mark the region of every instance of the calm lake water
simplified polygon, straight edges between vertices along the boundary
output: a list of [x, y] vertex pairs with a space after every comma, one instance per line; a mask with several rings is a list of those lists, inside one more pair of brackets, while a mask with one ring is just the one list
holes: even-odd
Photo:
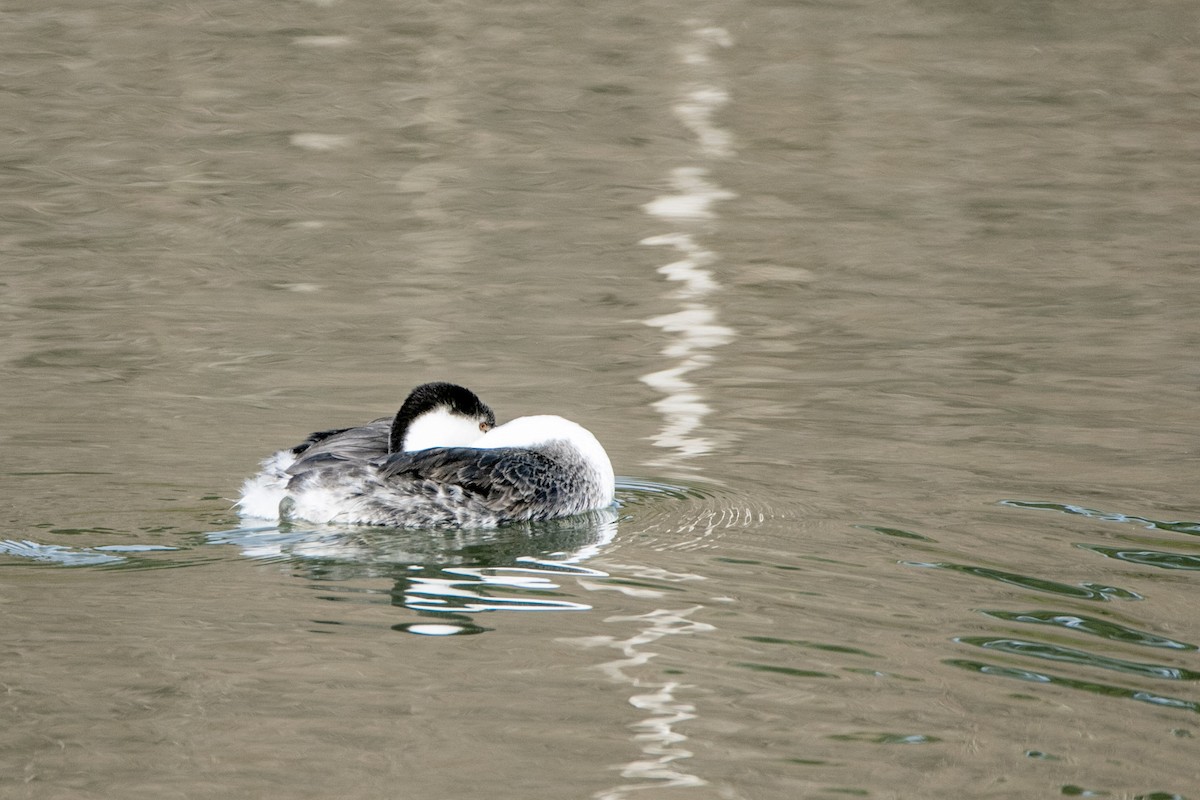
[[[0, 797], [45, 799], [286, 798], [781, 800], [792, 798], [1200, 797], [1200, 505], [1197, 501], [1200, 259], [1200, 6], [1191, 0], [985, 3], [970, 1], [410, 3], [375, 0], [107, 4], [14, 0], [0, 10], [0, 391]], [[555, 524], [477, 532], [242, 527], [230, 503], [261, 457], [312, 432], [390, 414], [415, 383], [451, 379], [475, 389], [502, 417], [559, 412], [596, 432], [621, 475], [618, 510]]]

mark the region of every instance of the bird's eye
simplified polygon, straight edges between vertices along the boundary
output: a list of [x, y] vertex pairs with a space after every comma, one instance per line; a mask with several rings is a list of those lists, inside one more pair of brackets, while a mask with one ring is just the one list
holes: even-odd
[[486, 422], [479, 422], [479, 428], [481, 432], [487, 432], [491, 426]]

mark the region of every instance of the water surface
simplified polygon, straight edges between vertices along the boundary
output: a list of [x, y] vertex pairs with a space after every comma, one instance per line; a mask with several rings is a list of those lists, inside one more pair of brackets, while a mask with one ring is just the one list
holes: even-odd
[[[424, 4], [326, 0], [280, 4], [9, 4], [0, 14], [0, 438], [6, 458], [0, 482], [1, 795], [17, 798], [621, 798], [1196, 797], [1198, 549], [1196, 391], [1200, 75], [1194, 3], [829, 2]], [[261, 457], [318, 429], [362, 422], [393, 410], [413, 384], [437, 378], [470, 385], [503, 417], [561, 412], [597, 432], [622, 476], [616, 510], [551, 525], [472, 533], [245, 527], [230, 500]]]

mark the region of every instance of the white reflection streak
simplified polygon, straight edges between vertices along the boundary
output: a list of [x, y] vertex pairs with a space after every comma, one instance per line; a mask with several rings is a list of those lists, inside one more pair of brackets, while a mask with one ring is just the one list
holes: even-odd
[[[645, 324], [673, 335], [662, 353], [675, 361], [675, 366], [643, 376], [641, 380], [665, 396], [652, 405], [664, 418], [663, 428], [652, 438], [656, 446], [674, 451], [670, 458], [656, 463], [679, 467], [681, 461], [712, 451], [713, 439], [702, 435], [704, 419], [712, 410], [688, 375], [711, 364], [715, 358], [710, 351], [733, 340], [735, 331], [719, 323], [716, 313], [705, 301], [705, 297], [721, 288], [710, 268], [719, 257], [699, 244], [691, 232], [682, 230], [646, 238], [640, 244], [672, 247], [683, 257], [659, 268], [658, 272], [681, 286], [670, 295], [680, 301], [681, 310], [645, 320]], [[687, 225], [692, 229], [714, 217], [713, 204], [736, 196], [709, 181], [707, 167], [689, 166], [672, 169], [671, 184], [675, 193], [661, 196], [642, 207], [649, 215]], [[729, 99], [727, 92], [709, 83], [694, 83], [684, 90], [682, 99], [672, 107], [676, 117], [696, 138], [703, 161], [728, 157], [732, 152], [732, 135], [713, 124], [712, 117]], [[718, 27], [698, 27], [679, 50], [680, 58], [699, 78], [711, 79], [711, 51], [717, 47], [728, 47], [733, 43], [728, 32]]]
[[611, 679], [646, 691], [633, 694], [629, 699], [631, 706], [649, 713], [647, 717], [631, 726], [638, 731], [634, 737], [645, 757], [621, 766], [621, 777], [639, 782], [622, 784], [592, 795], [597, 800], [621, 800], [634, 792], [649, 789], [697, 787], [707, 785], [707, 781], [682, 769], [676, 762], [692, 757], [693, 753], [682, 746], [688, 737], [674, 727], [696, 717], [695, 707], [676, 698], [675, 691], [692, 687], [674, 681], [649, 682], [630, 674], [626, 670], [644, 665], [657, 655], [642, 648], [666, 636], [697, 633], [715, 630], [712, 625], [687, 619], [702, 606], [681, 610], [658, 609], [643, 615], [609, 618], [605, 622], [631, 622], [644, 626], [637, 634], [623, 641], [607, 636], [590, 637], [576, 641], [586, 646], [606, 646], [619, 650], [624, 657], [598, 665]]
[[477, 612], [502, 610], [543, 611], [592, 610], [590, 605], [558, 599], [543, 599], [524, 595], [502, 595], [488, 594], [496, 590], [553, 591], [561, 588], [550, 577], [607, 577], [607, 573], [601, 571], [562, 562], [525, 559], [529, 562], [555, 568], [554, 571], [515, 567], [460, 567], [442, 569], [443, 573], [463, 578], [414, 577], [404, 597], [406, 607], [422, 611], [438, 611]]

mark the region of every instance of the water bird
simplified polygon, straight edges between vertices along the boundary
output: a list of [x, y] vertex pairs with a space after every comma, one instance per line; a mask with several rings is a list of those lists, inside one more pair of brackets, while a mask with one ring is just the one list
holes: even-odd
[[260, 519], [414, 527], [493, 527], [510, 522], [547, 520], [608, 507], [614, 502], [615, 476], [607, 453], [593, 434], [576, 423], [556, 415], [522, 416], [497, 427], [493, 411], [468, 389], [451, 383], [435, 382], [416, 386], [393, 417], [382, 417], [360, 426], [314, 432], [293, 448], [278, 451], [262, 461], [260, 473], [245, 481], [237, 505], [242, 515]]

